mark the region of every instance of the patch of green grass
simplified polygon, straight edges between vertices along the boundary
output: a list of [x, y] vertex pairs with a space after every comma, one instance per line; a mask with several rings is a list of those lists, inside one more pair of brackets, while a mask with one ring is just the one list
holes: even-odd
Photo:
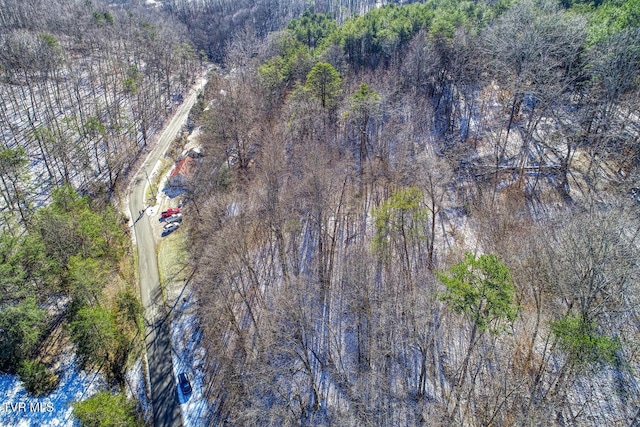
[[180, 228], [172, 233], [162, 238], [158, 244], [157, 248], [158, 254], [158, 264], [160, 280], [162, 291], [165, 296], [167, 287], [176, 282], [186, 280], [189, 276], [187, 253], [184, 248], [186, 244], [186, 236], [183, 230]]

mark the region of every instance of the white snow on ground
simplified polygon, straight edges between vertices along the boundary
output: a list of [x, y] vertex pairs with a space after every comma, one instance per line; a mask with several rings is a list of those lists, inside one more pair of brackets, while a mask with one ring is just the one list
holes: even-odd
[[143, 367], [142, 360], [138, 359], [134, 365], [127, 371], [127, 397], [136, 399], [139, 403], [142, 411], [144, 420], [147, 421], [151, 420], [153, 415], [152, 407], [148, 399], [145, 378], [145, 371], [141, 368]]
[[184, 426], [188, 427], [206, 425], [209, 414], [209, 405], [204, 395], [204, 371], [205, 349], [200, 345], [202, 334], [196, 312], [196, 296], [188, 289], [176, 286], [169, 297], [169, 301], [176, 301], [172, 316], [172, 341], [174, 349], [173, 356], [174, 371], [176, 375], [182, 372], [186, 372], [192, 385], [192, 394], [184, 395], [178, 386], [178, 394], [181, 406]]
[[155, 217], [158, 212], [158, 206], [156, 205], [154, 206], [148, 207], [145, 211], [145, 212], [148, 216], [152, 218]]
[[78, 371], [74, 356], [63, 362], [60, 368], [62, 373], [60, 383], [55, 391], [49, 395], [37, 398], [29, 396], [21, 382], [16, 376], [8, 375], [0, 375], [0, 426], [7, 427], [15, 427], [42, 426], [51, 427], [74, 426], [78, 424], [73, 417], [71, 403], [78, 401], [85, 400], [96, 392], [106, 388], [106, 383], [101, 375], [88, 373], [84, 371]]

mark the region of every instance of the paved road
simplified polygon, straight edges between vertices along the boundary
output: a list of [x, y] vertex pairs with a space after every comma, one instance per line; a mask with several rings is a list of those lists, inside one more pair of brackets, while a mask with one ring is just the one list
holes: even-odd
[[130, 189], [129, 202], [130, 213], [135, 222], [134, 226], [138, 252], [140, 289], [142, 305], [145, 309], [145, 321], [147, 329], [146, 344], [154, 422], [154, 426], [182, 426], [182, 419], [175, 377], [173, 370], [171, 350], [170, 329], [162, 296], [159, 277], [155, 243], [150, 217], [146, 215], [140, 215], [141, 211], [146, 208], [145, 199], [145, 190], [154, 168], [186, 121], [188, 113], [205, 81], [201, 78], [179, 107], [159, 137], [157, 144], [149, 154], [134, 178]]

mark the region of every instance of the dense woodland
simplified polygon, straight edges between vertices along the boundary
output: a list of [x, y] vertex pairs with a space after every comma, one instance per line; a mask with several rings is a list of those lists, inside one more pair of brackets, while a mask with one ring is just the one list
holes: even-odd
[[0, 4], [0, 115], [2, 139], [0, 188], [3, 202], [2, 223], [11, 223], [13, 219], [24, 225], [35, 209], [42, 204], [55, 186], [69, 184], [93, 194], [115, 191], [120, 177], [126, 173], [131, 163], [145, 147], [172, 109], [180, 93], [190, 85], [198, 70], [200, 59], [186, 37], [186, 28], [166, 14], [143, 7], [118, 8], [85, 1], [23, 1], [3, 0]]
[[[115, 390], [126, 390], [124, 370], [141, 352], [141, 309], [132, 291], [135, 281], [127, 233], [111, 202], [118, 199], [129, 171], [207, 60], [221, 63], [224, 72], [213, 74], [191, 117], [200, 128], [204, 157], [190, 184], [184, 227], [193, 268], [207, 358], [207, 396], [213, 408], [203, 425], [640, 425], [638, 377], [638, 249], [640, 34], [639, 0], [512, 0], [411, 2], [262, 0], [167, 0], [152, 8], [139, 1], [0, 0], [0, 153], [1, 233], [0, 371], [19, 374], [32, 394], [45, 393], [56, 385], [55, 355], [64, 342], [74, 343], [81, 367], [103, 373]], [[140, 422], [134, 404], [119, 393], [104, 392], [75, 407], [76, 416], [88, 424], [113, 419], [129, 426]]]
[[224, 60], [228, 46], [235, 34], [248, 24], [261, 38], [273, 31], [282, 29], [291, 19], [300, 17], [306, 11], [331, 14], [339, 23], [343, 22], [351, 16], [365, 13], [370, 9], [383, 4], [395, 4], [410, 3], [414, 1], [399, 0], [322, 0], [304, 1], [298, 0], [166, 0], [162, 2], [163, 7], [187, 26], [189, 37], [198, 51], [203, 52], [212, 60], [217, 62]]
[[[28, 392], [36, 396], [46, 395], [56, 388], [60, 375], [59, 366], [61, 359], [71, 357], [69, 346], [74, 345], [78, 368], [101, 373], [114, 390], [125, 391], [127, 387], [126, 370], [140, 357], [143, 346], [142, 308], [132, 286], [136, 283], [129, 240], [118, 213], [112, 206], [98, 203], [86, 197], [81, 197], [69, 186], [62, 186], [53, 191], [51, 203], [33, 214], [28, 229], [18, 237], [4, 232], [0, 238], [1, 273], [0, 288], [3, 292], [0, 301], [0, 372], [18, 374]], [[133, 426], [138, 418], [135, 403], [129, 403], [123, 410]], [[99, 406], [104, 407], [108, 400], [102, 399]], [[114, 395], [114, 399], [124, 399], [124, 395]]]
[[[112, 388], [74, 406], [74, 415], [85, 425], [109, 424], [132, 425], [140, 424], [139, 406], [124, 396], [128, 386], [124, 372], [141, 354], [143, 339], [142, 310], [135, 294], [136, 279], [126, 222], [108, 203], [117, 204], [128, 184], [128, 171], [145, 150], [208, 60], [219, 58], [232, 34], [250, 21], [255, 22], [258, 8], [236, 15], [246, 5], [230, 2], [222, 8], [206, 5], [202, 15], [207, 21], [228, 23], [217, 33], [206, 27], [207, 37], [198, 39], [197, 14], [177, 10], [178, 4], [134, 1], [0, 0], [0, 261], [2, 296], [0, 303], [0, 372], [17, 374], [31, 395], [45, 395], [56, 387], [60, 373], [60, 360], [71, 357], [69, 347], [74, 348], [78, 368], [101, 373]], [[263, 26], [263, 35], [302, 13], [301, 5]], [[204, 6], [195, 1], [189, 7]]]
[[224, 51], [227, 76], [213, 76], [194, 116], [203, 130], [201, 137], [205, 158], [191, 184], [188, 235], [208, 359], [208, 395], [214, 409], [205, 422], [215, 425], [631, 425], [639, 424], [638, 355], [638, 192], [640, 31], [637, 1], [581, 2], [532, 1], [470, 2], [435, 0], [403, 6], [389, 5], [346, 19], [312, 10], [265, 37], [262, 29], [247, 25], [233, 35]]
[[[143, 345], [142, 309], [136, 295], [136, 278], [128, 230], [120, 212], [107, 201], [117, 201], [126, 185], [129, 168], [146, 149], [183, 92], [199, 72], [201, 61], [185, 34], [185, 27], [164, 12], [135, 5], [120, 6], [88, 1], [1, 0], [0, 7], [0, 253], [1, 288], [0, 309], [0, 372], [18, 374], [30, 394], [45, 395], [58, 385], [60, 361], [73, 355], [68, 348], [74, 348], [78, 368], [101, 373], [115, 392], [127, 391], [126, 370], [140, 357]], [[110, 391], [78, 406], [76, 416], [88, 425], [95, 425], [95, 419], [106, 422], [116, 416], [127, 425], [139, 423], [137, 403]]]

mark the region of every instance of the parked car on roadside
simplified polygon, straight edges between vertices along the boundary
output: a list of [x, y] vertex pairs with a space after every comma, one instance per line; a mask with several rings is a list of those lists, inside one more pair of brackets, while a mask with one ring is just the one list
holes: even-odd
[[174, 223], [170, 223], [166, 224], [163, 228], [163, 231], [164, 233], [168, 233], [173, 231], [179, 228], [180, 224], [176, 222], [172, 222]]
[[163, 218], [167, 218], [175, 214], [181, 213], [179, 212], [182, 210], [178, 207], [174, 208], [170, 208], [160, 213], [162, 219]]
[[181, 390], [184, 395], [190, 394], [192, 392], [192, 388], [186, 373], [183, 372], [178, 375], [178, 382]]
[[181, 222], [182, 220], [182, 213], [178, 213], [170, 216], [165, 219], [166, 222], [169, 223]]

